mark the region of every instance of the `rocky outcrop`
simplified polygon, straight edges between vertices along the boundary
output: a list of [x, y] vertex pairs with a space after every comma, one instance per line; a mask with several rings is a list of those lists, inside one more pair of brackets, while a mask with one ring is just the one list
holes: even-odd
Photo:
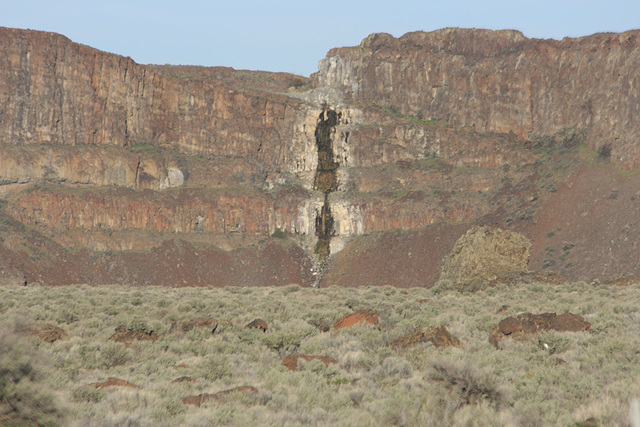
[[503, 319], [492, 331], [489, 338], [490, 343], [499, 348], [501, 340], [505, 337], [511, 337], [517, 339], [525, 339], [539, 332], [551, 330], [561, 332], [579, 332], [589, 330], [592, 325], [581, 316], [567, 312], [558, 316], [556, 313], [543, 313], [538, 315], [530, 313], [523, 313], [516, 316]]
[[296, 123], [302, 122], [299, 101], [274, 94], [268, 96], [240, 91], [219, 80], [171, 77], [151, 71], [128, 58], [103, 52], [75, 43], [60, 35], [51, 33], [0, 28], [0, 67], [3, 77], [0, 81], [0, 102], [3, 106], [0, 116], [0, 142], [15, 144], [29, 144], [102, 145], [131, 146], [142, 143], [166, 144], [184, 152], [220, 156], [232, 155], [256, 158], [268, 164], [283, 166], [297, 163], [292, 151]]
[[444, 261], [441, 272], [440, 279], [462, 284], [490, 279], [498, 275], [515, 272], [527, 271], [530, 256], [531, 244], [527, 238], [519, 233], [486, 227], [474, 227], [467, 231], [456, 243], [452, 251]]
[[260, 329], [261, 331], [266, 333], [267, 329], [268, 331], [268, 326], [267, 322], [261, 319], [257, 318], [252, 321], [245, 326], [245, 329]]
[[444, 326], [439, 326], [437, 327], [430, 327], [416, 330], [412, 333], [394, 340], [390, 343], [391, 347], [404, 349], [411, 348], [423, 343], [430, 343], [438, 348], [442, 348], [452, 346], [460, 346], [460, 340], [452, 336]]
[[18, 330], [19, 333], [26, 334], [34, 336], [38, 338], [42, 341], [50, 344], [55, 342], [59, 340], [63, 340], [68, 339], [68, 335], [66, 331], [59, 327], [48, 323], [39, 322], [24, 326]]
[[144, 230], [176, 233], [210, 232], [216, 234], [271, 235], [277, 229], [293, 233], [312, 234], [306, 211], [312, 207], [299, 195], [282, 193], [274, 195], [249, 190], [241, 192], [231, 190], [211, 191], [196, 189], [179, 189], [167, 194], [149, 191], [139, 192], [122, 188], [106, 187], [98, 189], [81, 189], [77, 188], [55, 189], [46, 186], [18, 194], [11, 208], [11, 214], [25, 224], [42, 224], [53, 230], [82, 229], [92, 231], [103, 229], [120, 230]]
[[639, 168], [640, 164], [635, 136], [639, 132], [637, 117], [640, 110], [638, 91], [640, 58], [639, 54], [640, 32], [632, 31], [619, 34], [602, 34], [576, 39], [565, 38], [561, 41], [528, 39], [516, 31], [494, 31], [451, 28], [428, 33], [415, 32], [396, 38], [388, 34], [371, 34], [359, 46], [333, 49], [320, 64], [318, 82], [321, 87], [344, 88], [344, 97], [355, 102], [381, 105], [393, 110], [425, 120], [443, 121], [482, 132], [513, 133], [525, 139], [531, 133], [552, 134], [564, 127], [576, 127], [586, 130], [586, 142], [595, 149], [609, 144], [616, 163], [625, 168]]
[[117, 186], [135, 189], [151, 189], [158, 190], [182, 186], [189, 176], [188, 162], [185, 160], [159, 156], [154, 157], [148, 156], [143, 157], [131, 151], [115, 149], [111, 147], [79, 146], [74, 147], [49, 145], [29, 146], [23, 145], [1, 144], [0, 149], [3, 154], [0, 158], [0, 186], [10, 184], [77, 184], [91, 186]]
[[379, 317], [377, 312], [373, 310], [360, 310], [350, 314], [346, 315], [336, 321], [334, 325], [334, 329], [342, 329], [360, 325], [360, 326], [367, 325], [376, 326], [379, 322]]
[[336, 359], [327, 356], [313, 355], [294, 354], [286, 357], [285, 358], [282, 363], [288, 370], [293, 371], [298, 371], [298, 365], [300, 359], [306, 362], [309, 362], [313, 360], [318, 360], [323, 363], [327, 368], [329, 364], [334, 364], [338, 363]]

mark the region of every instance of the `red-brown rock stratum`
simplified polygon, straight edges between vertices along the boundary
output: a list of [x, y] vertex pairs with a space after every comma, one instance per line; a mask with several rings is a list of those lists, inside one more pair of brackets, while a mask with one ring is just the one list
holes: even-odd
[[[373, 33], [358, 46], [332, 49], [312, 77], [215, 67], [141, 65], [128, 58], [84, 46], [53, 33], [0, 27], [0, 284], [64, 285], [76, 283], [187, 286], [359, 285], [428, 286], [435, 284], [458, 239], [476, 226], [515, 232], [526, 240], [528, 266], [506, 267], [510, 271], [555, 271], [566, 280], [593, 280], [640, 273], [640, 262], [635, 255], [640, 239], [640, 176], [632, 172], [640, 168], [640, 31], [556, 40], [527, 39], [520, 32], [456, 29], [409, 33], [399, 38]], [[497, 240], [489, 251], [501, 251], [505, 243]]]

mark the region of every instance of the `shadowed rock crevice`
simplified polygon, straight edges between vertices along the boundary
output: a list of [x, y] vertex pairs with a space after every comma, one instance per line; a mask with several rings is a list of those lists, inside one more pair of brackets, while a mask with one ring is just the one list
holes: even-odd
[[318, 163], [314, 180], [314, 189], [324, 193], [324, 203], [320, 211], [316, 213], [315, 225], [316, 230], [315, 233], [318, 239], [314, 252], [318, 258], [320, 269], [324, 266], [330, 254], [330, 246], [331, 238], [334, 233], [334, 221], [329, 202], [329, 194], [337, 189], [338, 185], [337, 175], [338, 163], [334, 161], [333, 144], [333, 136], [335, 132], [335, 128], [339, 121], [340, 117], [339, 113], [326, 106], [319, 117], [315, 132], [316, 143], [318, 152]]

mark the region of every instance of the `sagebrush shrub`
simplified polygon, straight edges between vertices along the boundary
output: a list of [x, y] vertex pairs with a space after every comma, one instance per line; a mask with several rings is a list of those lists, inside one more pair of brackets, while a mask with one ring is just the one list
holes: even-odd
[[146, 319], [140, 316], [135, 316], [128, 321], [127, 327], [130, 331], [135, 332], [149, 334], [153, 332], [153, 328], [149, 325]]
[[100, 356], [103, 367], [110, 368], [116, 366], [122, 365], [131, 359], [129, 352], [123, 344], [116, 342], [108, 341], [100, 346]]
[[27, 425], [48, 426], [63, 425], [65, 414], [51, 389], [47, 385], [44, 380], [44, 374], [45, 370], [43, 358], [37, 351], [5, 326], [0, 327], [0, 425]]
[[506, 403], [505, 391], [499, 387], [499, 382], [493, 373], [486, 369], [480, 369], [462, 361], [440, 359], [433, 362], [432, 367], [434, 371], [431, 376], [432, 381], [433, 380], [442, 382], [445, 388], [449, 390], [454, 401], [454, 408], [457, 409], [464, 405], [479, 404], [485, 399], [492, 407], [498, 408]]

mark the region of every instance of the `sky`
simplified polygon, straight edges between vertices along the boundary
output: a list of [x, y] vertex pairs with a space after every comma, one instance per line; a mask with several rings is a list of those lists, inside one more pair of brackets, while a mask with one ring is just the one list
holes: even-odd
[[0, 26], [58, 32], [76, 42], [109, 52], [129, 57], [141, 64], [157, 64], [227, 66], [239, 69], [290, 72], [307, 76], [316, 71], [318, 63], [332, 47], [355, 46], [371, 33], [386, 32], [398, 37], [413, 31], [430, 31], [450, 27], [520, 30], [529, 38], [550, 38], [579, 37], [601, 32], [620, 32], [640, 28], [640, 0], [634, 0], [566, 0], [486, 0], [378, 0], [356, 1], [318, 0], [314, 1], [270, 0], [0, 0]]

